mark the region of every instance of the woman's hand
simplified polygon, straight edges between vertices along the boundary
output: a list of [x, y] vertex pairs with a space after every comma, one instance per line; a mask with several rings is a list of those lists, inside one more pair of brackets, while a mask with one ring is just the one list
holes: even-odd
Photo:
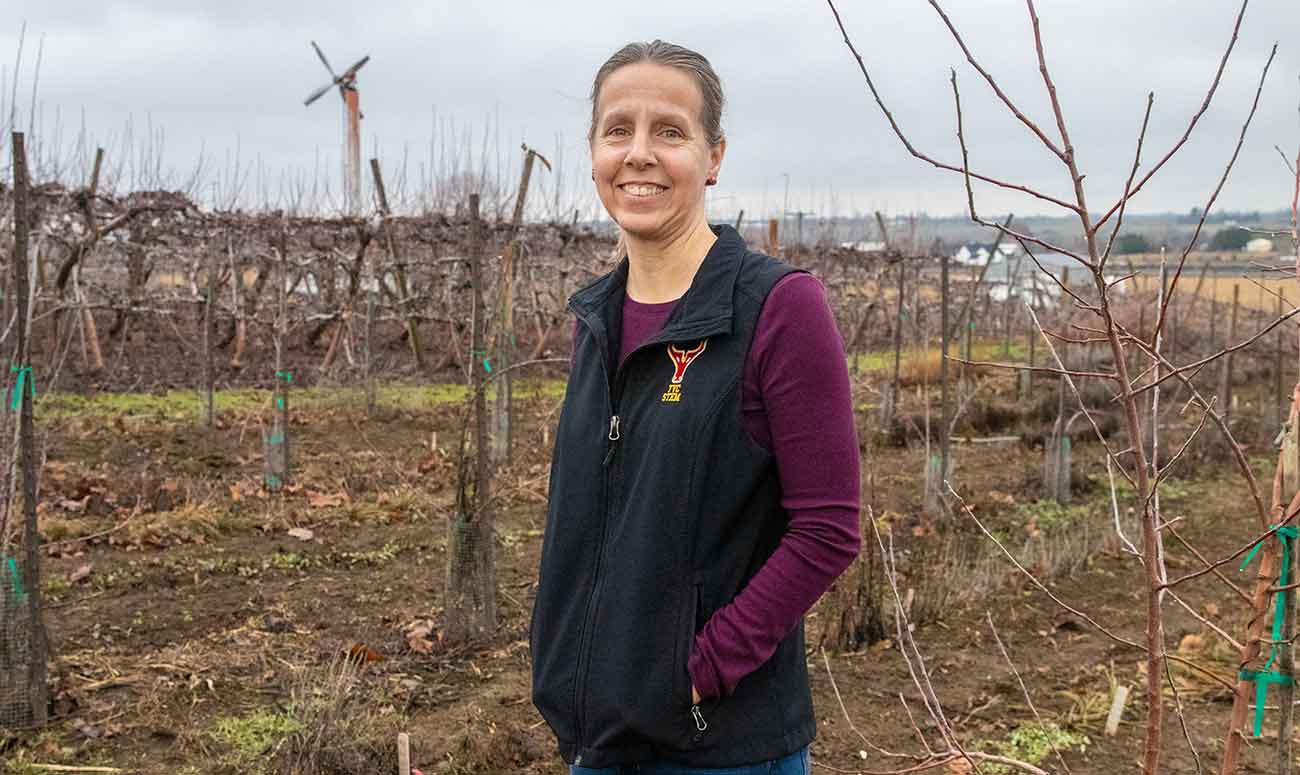
[[691, 691], [692, 695], [692, 704], [698, 705], [701, 701], [702, 698], [692, 683]]

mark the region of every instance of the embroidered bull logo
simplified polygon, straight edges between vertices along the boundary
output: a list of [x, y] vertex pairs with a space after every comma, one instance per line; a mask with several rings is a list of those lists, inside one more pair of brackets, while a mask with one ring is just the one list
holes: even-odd
[[662, 402], [679, 402], [681, 398], [681, 386], [686, 370], [705, 349], [707, 344], [707, 339], [701, 341], [695, 346], [689, 349], [683, 349], [670, 344], [667, 349], [668, 355], [674, 366], [674, 373], [667, 391], [662, 396]]

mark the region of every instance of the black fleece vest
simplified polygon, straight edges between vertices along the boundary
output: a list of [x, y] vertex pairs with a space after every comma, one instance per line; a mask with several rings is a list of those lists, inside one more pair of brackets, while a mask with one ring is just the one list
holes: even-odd
[[742, 424], [741, 378], [756, 323], [770, 289], [793, 268], [748, 249], [734, 228], [713, 227], [718, 239], [660, 333], [638, 347], [615, 373], [627, 273], [627, 263], [574, 295], [568, 303], [579, 319], [573, 361], [552, 460], [548, 509], [530, 637], [533, 666], [533, 701], [555, 733], [564, 760], [591, 768], [660, 758], [697, 768], [737, 766], [786, 756], [811, 743], [815, 730], [801, 622], [761, 667], [741, 680], [731, 695], [692, 706], [687, 661], [694, 637], [716, 610], [728, 604], [771, 555], [789, 524], [772, 455], [750, 439]]

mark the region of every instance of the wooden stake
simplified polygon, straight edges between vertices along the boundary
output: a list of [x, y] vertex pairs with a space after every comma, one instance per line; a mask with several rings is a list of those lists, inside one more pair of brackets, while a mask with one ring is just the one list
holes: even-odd
[[[519, 234], [534, 163], [539, 156], [535, 150], [524, 146], [525, 154], [524, 164], [511, 222], [511, 232], [502, 256], [502, 273], [499, 323], [496, 352], [497, 362], [495, 368], [501, 372], [496, 384], [496, 431], [493, 437], [493, 456], [498, 464], [508, 464], [512, 440], [513, 382], [510, 367], [513, 362], [515, 340], [514, 307], [516, 262], [519, 252]], [[549, 168], [549, 164], [543, 157], [542, 162]]]
[[1115, 736], [1129, 695], [1129, 687], [1125, 685], [1117, 685], [1112, 698], [1112, 702], [1104, 729], [1104, 734], [1108, 736]]
[[[394, 266], [394, 273], [397, 283], [398, 305], [406, 320], [408, 341], [417, 370], [423, 371], [425, 363], [418, 327], [418, 322], [410, 303], [410, 291], [404, 264], [398, 252], [391, 224], [391, 214], [378, 158], [372, 158], [370, 162], [373, 180], [380, 207], [385, 246]], [[376, 272], [376, 281], [382, 280]]]
[[894, 328], [894, 356], [893, 369], [889, 401], [888, 417], [885, 422], [886, 426], [890, 425], [895, 414], [900, 395], [901, 381], [901, 355], [902, 333], [904, 322], [904, 309], [906, 264], [901, 258], [898, 263], [897, 313]]
[[48, 646], [42, 612], [42, 589], [40, 559], [40, 537], [37, 524], [36, 465], [34, 455], [34, 432], [33, 413], [34, 375], [30, 369], [29, 310], [29, 263], [30, 221], [29, 204], [30, 186], [23, 133], [13, 132], [11, 144], [13, 157], [15, 245], [13, 256], [14, 285], [17, 308], [16, 321], [15, 362], [11, 366], [11, 375], [27, 376], [21, 385], [16, 378], [9, 388], [19, 404], [19, 462], [21, 470], [24, 523], [23, 545], [25, 550], [23, 580], [27, 590], [29, 636], [31, 645], [27, 686], [32, 721], [35, 726], [44, 726], [47, 720], [49, 700], [47, 681]]
[[[1230, 351], [1222, 359], [1223, 365], [1220, 377], [1221, 414], [1227, 415], [1233, 412], [1232, 394], [1233, 390], [1232, 379], [1233, 373], [1234, 353]], [[1240, 305], [1240, 285], [1233, 283], [1233, 299], [1230, 317], [1228, 343], [1233, 345], [1237, 341], [1239, 309]]]
[[410, 757], [410, 741], [408, 733], [399, 733], [397, 737], [398, 759], [398, 775], [410, 775], [411, 766]]
[[203, 355], [203, 374], [205, 417], [206, 424], [210, 429], [215, 425], [214, 378], [213, 348], [212, 341], [214, 334], [214, 322], [213, 308], [215, 293], [216, 267], [212, 264], [210, 255], [208, 256], [210, 263], [208, 269], [204, 308], [202, 341]]
[[943, 485], [950, 473], [950, 449], [949, 426], [951, 419], [951, 408], [949, 404], [948, 365], [949, 341], [949, 260], [946, 254], [941, 256], [941, 321], [940, 325], [941, 339], [941, 407], [942, 415], [940, 431], [940, 453], [941, 464], [939, 480], [936, 484], [941, 492], [947, 492]]

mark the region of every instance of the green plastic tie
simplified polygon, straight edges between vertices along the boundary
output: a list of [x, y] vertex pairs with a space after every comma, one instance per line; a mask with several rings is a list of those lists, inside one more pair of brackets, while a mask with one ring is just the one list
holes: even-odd
[[284, 408], [284, 401], [283, 397], [277, 397], [276, 402], [277, 408], [282, 409]]
[[272, 446], [277, 445], [283, 444], [284, 440], [284, 435], [280, 433], [269, 435], [267, 440], [267, 444]]
[[276, 378], [283, 378], [287, 384], [292, 382], [292, 376], [291, 372], [286, 370], [282, 371], [277, 370], [275, 373]]
[[[1242, 669], [1239, 673], [1239, 679], [1256, 683], [1255, 713], [1253, 725], [1253, 736], [1260, 738], [1267, 697], [1267, 689], [1270, 684], [1289, 685], [1294, 683], [1293, 677], [1280, 673], [1272, 667], [1278, 653], [1278, 643], [1282, 638], [1282, 632], [1286, 609], [1284, 592], [1274, 592], [1275, 605], [1272, 628], [1272, 644], [1269, 657], [1261, 670]], [[1285, 587], [1289, 582], [1288, 576], [1290, 560], [1287, 538], [1294, 540], [1300, 537], [1300, 529], [1292, 525], [1276, 527], [1274, 534], [1282, 546], [1282, 563], [1278, 587]], [[1248, 552], [1238, 571], [1244, 571], [1265, 542], [1261, 540]]]
[[11, 409], [16, 411], [20, 408], [25, 384], [29, 390], [34, 401], [35, 398], [35, 391], [34, 378], [32, 375], [32, 368], [30, 365], [22, 366], [12, 365], [10, 371], [18, 374], [12, 398]]
[[16, 561], [15, 557], [7, 557], [6, 562], [12, 581], [15, 599], [20, 602], [24, 600], [26, 596], [21, 577]]

